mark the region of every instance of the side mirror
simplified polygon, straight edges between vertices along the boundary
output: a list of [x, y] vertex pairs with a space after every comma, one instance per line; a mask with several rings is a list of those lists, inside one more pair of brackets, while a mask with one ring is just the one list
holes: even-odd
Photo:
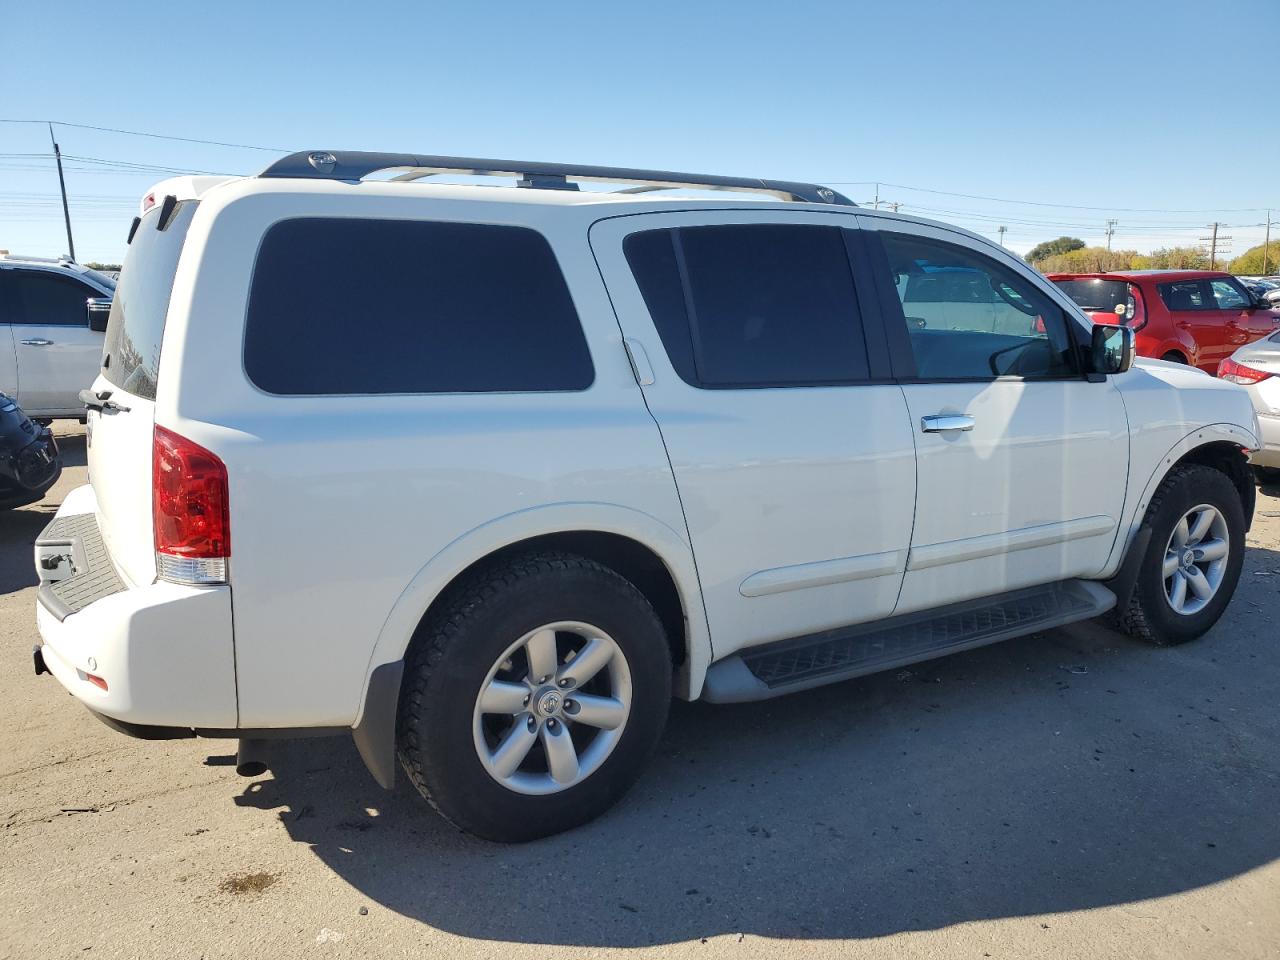
[[1135, 334], [1132, 328], [1126, 326], [1097, 324], [1092, 328], [1091, 345], [1091, 372], [1102, 375], [1123, 373], [1131, 367], [1136, 356], [1136, 345]]
[[106, 332], [108, 320], [112, 302], [110, 298], [88, 298], [86, 302], [86, 308], [89, 330], [96, 332]]

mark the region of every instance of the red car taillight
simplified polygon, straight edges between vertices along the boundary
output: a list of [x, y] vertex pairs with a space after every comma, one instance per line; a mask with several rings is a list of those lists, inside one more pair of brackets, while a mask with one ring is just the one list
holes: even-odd
[[1145, 326], [1147, 319], [1145, 315], [1145, 307], [1141, 292], [1136, 285], [1129, 283], [1128, 290], [1127, 315], [1125, 319], [1126, 324], [1136, 330], [1140, 329]]
[[1217, 376], [1222, 379], [1239, 384], [1253, 384], [1271, 377], [1271, 373], [1255, 369], [1228, 358], [1220, 362], [1217, 372]]
[[187, 583], [218, 583], [226, 581], [230, 548], [228, 479], [225, 465], [214, 454], [171, 430], [156, 425], [153, 444], [153, 521], [157, 574], [163, 579]]

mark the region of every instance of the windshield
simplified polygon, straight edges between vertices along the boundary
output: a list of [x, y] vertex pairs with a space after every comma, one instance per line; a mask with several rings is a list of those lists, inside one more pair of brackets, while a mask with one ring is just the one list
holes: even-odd
[[1055, 284], [1060, 288], [1080, 307], [1087, 312], [1116, 313], [1123, 317], [1127, 311], [1130, 294], [1128, 281], [1093, 278], [1078, 279], [1054, 280]]
[[186, 233], [199, 202], [193, 200], [179, 203], [170, 216], [164, 230], [157, 229], [162, 206], [156, 206], [142, 218], [127, 252], [113, 301], [104, 343], [103, 375], [116, 386], [140, 398], [155, 400], [161, 344], [173, 282]]

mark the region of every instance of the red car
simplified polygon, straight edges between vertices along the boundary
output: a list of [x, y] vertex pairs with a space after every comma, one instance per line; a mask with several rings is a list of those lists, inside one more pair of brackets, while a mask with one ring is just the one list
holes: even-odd
[[1237, 278], [1224, 272], [1191, 270], [1138, 270], [1088, 274], [1049, 274], [1049, 278], [1098, 323], [1130, 325], [1135, 331], [1138, 355], [1192, 364], [1210, 373], [1216, 373], [1219, 363], [1240, 346], [1280, 330], [1280, 311], [1263, 304]]

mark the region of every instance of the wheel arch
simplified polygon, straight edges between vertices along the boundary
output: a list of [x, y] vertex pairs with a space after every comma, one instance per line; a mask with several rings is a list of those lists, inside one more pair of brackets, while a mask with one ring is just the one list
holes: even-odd
[[675, 690], [680, 697], [696, 698], [711, 659], [711, 644], [691, 547], [683, 535], [651, 515], [623, 506], [594, 503], [560, 503], [512, 513], [476, 528], [446, 546], [421, 568], [402, 593], [383, 624], [368, 663], [360, 710], [362, 717], [368, 705], [369, 678], [379, 666], [401, 660], [421, 623], [450, 588], [477, 566], [517, 552], [552, 549], [577, 553], [606, 565], [633, 582], [652, 603], [668, 633], [675, 670]]

